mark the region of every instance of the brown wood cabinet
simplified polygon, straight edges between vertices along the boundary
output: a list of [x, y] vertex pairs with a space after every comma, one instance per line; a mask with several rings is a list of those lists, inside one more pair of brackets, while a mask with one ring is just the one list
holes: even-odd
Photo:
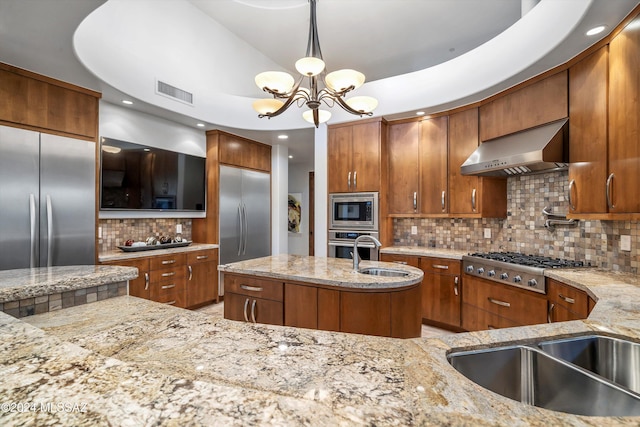
[[466, 330], [471, 331], [513, 326], [519, 326], [546, 323], [547, 299], [544, 295], [529, 291], [471, 276], [464, 274], [463, 298], [462, 327]]
[[186, 276], [185, 265], [186, 261], [186, 257], [184, 253], [174, 253], [176, 254], [154, 256], [150, 258], [150, 300], [183, 308], [186, 308], [185, 282]]
[[284, 299], [284, 283], [279, 281], [249, 276], [230, 274], [224, 274], [224, 280], [225, 294], [224, 315], [226, 319], [278, 325], [284, 325], [283, 303]]
[[372, 119], [353, 123], [329, 126], [328, 133], [328, 193], [334, 193], [347, 192], [380, 191], [381, 185], [381, 165], [382, 145], [386, 143], [386, 121], [379, 119]]
[[134, 267], [138, 269], [138, 277], [129, 281], [129, 295], [146, 299], [150, 299], [150, 291], [149, 287], [150, 281], [150, 258], [147, 257], [143, 258], [139, 258], [116, 261], [102, 262], [103, 265], [117, 265], [121, 266]]
[[565, 70], [515, 91], [498, 97], [480, 107], [480, 140], [485, 141], [564, 118], [568, 117], [568, 96], [567, 71]]
[[548, 316], [547, 322], [555, 322], [584, 319], [587, 318], [590, 311], [589, 304], [590, 297], [583, 291], [555, 280], [547, 278]]
[[290, 326], [314, 329], [318, 329], [318, 288], [314, 287], [300, 285], [289, 283], [285, 283], [284, 296], [285, 301], [284, 308], [284, 326]]
[[427, 257], [420, 257], [419, 264], [424, 273], [421, 302], [423, 323], [428, 323], [437, 326], [444, 326], [448, 328], [461, 328], [462, 283], [460, 274], [461, 266], [461, 261]]
[[418, 155], [420, 138], [420, 121], [413, 121], [405, 123], [390, 124], [388, 128], [389, 135], [388, 144], [389, 178], [389, 214], [407, 214], [418, 213], [418, 202], [420, 195], [419, 159]]
[[420, 166], [420, 195], [419, 200], [420, 212], [424, 214], [442, 214], [448, 212], [449, 197], [448, 192], [448, 169], [447, 165], [448, 145], [448, 116], [442, 116], [421, 121], [420, 132], [419, 160]]
[[506, 217], [507, 207], [507, 180], [499, 178], [471, 176], [465, 176], [460, 173], [461, 166], [479, 145], [478, 125], [479, 127], [478, 109], [474, 108], [449, 115], [449, 152], [448, 157], [449, 167], [449, 216], [478, 217], [486, 218], [495, 217], [502, 218]]
[[391, 298], [389, 292], [379, 293], [347, 292], [341, 292], [340, 314], [341, 328], [341, 332], [356, 333], [383, 336], [391, 336]]
[[186, 301], [187, 307], [193, 308], [216, 302], [218, 298], [218, 273], [217, 269], [218, 249], [212, 249], [200, 251], [190, 252], [186, 254], [187, 262]]

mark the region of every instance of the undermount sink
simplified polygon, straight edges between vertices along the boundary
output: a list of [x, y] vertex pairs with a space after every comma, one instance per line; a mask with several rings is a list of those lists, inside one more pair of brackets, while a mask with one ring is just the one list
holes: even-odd
[[385, 268], [373, 267], [369, 268], [365, 268], [358, 270], [359, 273], [364, 274], [380, 276], [393, 277], [405, 277], [411, 274], [405, 271]]
[[480, 350], [454, 352], [447, 357], [454, 368], [465, 376], [481, 386], [505, 397], [528, 404], [551, 410], [587, 416], [640, 416], [640, 396], [637, 392], [638, 377], [638, 344], [623, 340], [612, 339], [605, 337], [588, 336], [565, 340], [549, 341], [533, 345], [519, 345]]

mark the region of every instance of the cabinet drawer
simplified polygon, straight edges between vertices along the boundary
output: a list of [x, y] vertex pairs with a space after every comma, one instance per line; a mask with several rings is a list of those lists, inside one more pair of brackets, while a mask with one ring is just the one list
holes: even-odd
[[477, 307], [465, 304], [463, 307], [462, 328], [468, 331], [476, 331], [521, 326], [512, 320], [502, 317], [494, 313], [488, 312]]
[[390, 254], [380, 254], [380, 261], [386, 262], [390, 262], [417, 267], [419, 266], [419, 257], [415, 256], [406, 255]]
[[583, 318], [586, 318], [588, 314], [588, 297], [586, 292], [575, 288], [552, 279], [547, 279], [547, 295], [550, 303], [561, 306]]
[[229, 292], [237, 294], [278, 301], [283, 301], [283, 282], [266, 279], [257, 279], [253, 277], [248, 277], [240, 275], [234, 275], [224, 274], [224, 285], [225, 293]]
[[174, 266], [184, 266], [186, 259], [185, 253], [177, 253], [173, 254], [158, 256], [154, 256], [151, 260], [150, 264], [151, 270], [155, 270], [162, 269]]
[[283, 302], [269, 300], [231, 293], [225, 293], [224, 312], [224, 318], [230, 320], [245, 321], [259, 323], [279, 325], [283, 325], [284, 315]]
[[153, 271], [150, 272], [150, 279], [152, 283], [162, 282], [167, 281], [174, 281], [183, 280], [185, 277], [185, 273], [186, 267], [183, 265], [170, 268], [166, 268]]
[[[161, 286], [157, 284], [151, 287], [150, 299], [153, 301], [170, 305], [174, 305], [182, 308], [186, 307], [185, 292], [184, 284], [171, 284], [168, 283]], [[167, 287], [167, 289], [163, 289], [163, 287]], [[176, 285], [172, 287], [170, 287], [171, 285]]]
[[190, 252], [186, 254], [186, 261], [188, 265], [191, 265], [204, 262], [209, 262], [213, 261], [217, 262], [217, 249], [212, 249], [210, 250], [204, 250], [200, 251]]
[[116, 260], [104, 262], [101, 262], [101, 264], [106, 265], [112, 265], [123, 266], [134, 267], [138, 268], [139, 272], [139, 277], [143, 275], [143, 273], [149, 270], [150, 262], [150, 258], [137, 258], [133, 259]]
[[459, 260], [444, 259], [440, 258], [420, 257], [420, 267], [425, 273], [430, 272], [440, 274], [444, 274], [459, 275], [461, 270], [461, 261]]

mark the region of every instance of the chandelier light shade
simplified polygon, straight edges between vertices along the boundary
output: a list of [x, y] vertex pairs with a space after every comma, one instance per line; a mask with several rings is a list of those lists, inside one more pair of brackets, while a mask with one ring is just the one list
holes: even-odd
[[[253, 104], [253, 108], [257, 111], [260, 118], [265, 117], [269, 118], [277, 116], [284, 112], [294, 103], [301, 107], [305, 106], [309, 109], [303, 112], [303, 118], [317, 127], [331, 118], [331, 112], [319, 108], [323, 104], [330, 108], [337, 104], [346, 111], [352, 114], [360, 116], [371, 116], [378, 103], [377, 99], [367, 96], [356, 96], [348, 99], [344, 97], [350, 92], [362, 86], [365, 80], [365, 75], [353, 69], [344, 69], [331, 72], [327, 74], [318, 39], [316, 17], [316, 0], [309, 0], [310, 6], [310, 19], [309, 36], [306, 55], [295, 63], [296, 69], [301, 75], [297, 81], [289, 73], [276, 71], [269, 71], [258, 74], [255, 79], [257, 86], [274, 97], [272, 98], [256, 100]], [[308, 87], [302, 86], [306, 79]]]

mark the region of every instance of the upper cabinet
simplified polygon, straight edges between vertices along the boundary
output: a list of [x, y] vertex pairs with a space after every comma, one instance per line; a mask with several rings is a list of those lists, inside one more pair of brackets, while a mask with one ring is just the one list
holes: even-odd
[[448, 186], [447, 171], [448, 133], [448, 116], [441, 116], [421, 121], [420, 130], [420, 145], [419, 149], [420, 173], [420, 212], [426, 214], [443, 214], [448, 212]]
[[420, 188], [419, 184], [420, 180], [419, 172], [420, 170], [418, 153], [420, 137], [420, 122], [414, 121], [405, 123], [389, 124], [388, 150], [389, 170], [389, 214], [418, 214], [418, 200]]
[[480, 107], [480, 141], [485, 141], [564, 118], [568, 117], [568, 101], [567, 72], [563, 71], [513, 92], [502, 95]]
[[4, 64], [0, 64], [0, 121], [8, 125], [24, 127], [57, 134], [94, 140], [98, 138], [98, 110], [100, 94], [95, 92]]
[[328, 130], [328, 193], [375, 191], [380, 191], [381, 185], [381, 171], [382, 163], [381, 158], [386, 135], [386, 122], [379, 119], [373, 119], [360, 122], [330, 126]]

